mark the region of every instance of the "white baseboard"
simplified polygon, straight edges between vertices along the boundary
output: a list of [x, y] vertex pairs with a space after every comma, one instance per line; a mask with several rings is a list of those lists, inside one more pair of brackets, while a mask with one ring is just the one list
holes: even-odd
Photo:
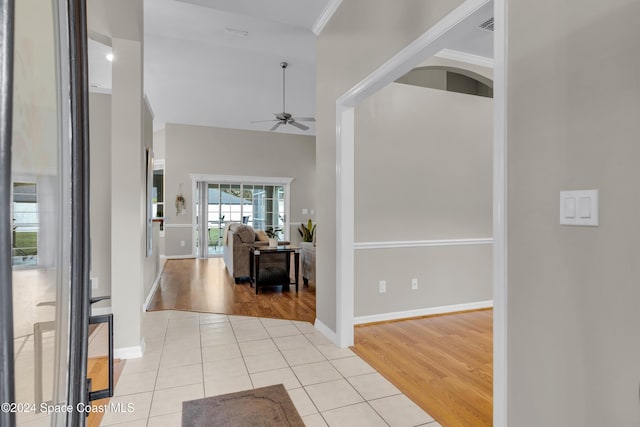
[[338, 343], [337, 334], [322, 322], [318, 319], [316, 317], [314, 324], [315, 329], [316, 329], [324, 335], [335, 344], [338, 345]]
[[354, 322], [356, 324], [364, 324], [378, 322], [404, 319], [431, 315], [451, 313], [472, 310], [491, 308], [493, 307], [493, 300], [484, 301], [469, 303], [435, 307], [421, 309], [417, 309], [399, 312], [392, 312], [373, 315], [361, 316], [355, 317]]
[[143, 357], [145, 344], [144, 339], [142, 339], [140, 345], [130, 347], [116, 348], [114, 350], [114, 358], [119, 359], [134, 359]]
[[161, 260], [161, 265], [158, 272], [157, 276], [147, 296], [143, 305], [143, 312], [147, 311], [150, 301], [152, 297], [159, 285], [162, 274], [163, 273], [166, 262], [162, 261]]
[[91, 310], [91, 315], [94, 316], [110, 314], [112, 313], [112, 308], [110, 307], [92, 307]]

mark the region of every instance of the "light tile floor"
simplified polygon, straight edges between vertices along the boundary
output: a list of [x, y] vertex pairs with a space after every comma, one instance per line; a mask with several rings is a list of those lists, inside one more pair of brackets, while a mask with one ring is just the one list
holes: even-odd
[[106, 412], [101, 426], [129, 427], [180, 426], [182, 401], [190, 400], [282, 383], [307, 426], [375, 426], [410, 427], [415, 426], [440, 427], [437, 423], [396, 388], [350, 350], [338, 348], [308, 322], [172, 311], [146, 312], [142, 323], [147, 346], [143, 358], [128, 360], [116, 388], [112, 403], [124, 405], [133, 404], [134, 411]]

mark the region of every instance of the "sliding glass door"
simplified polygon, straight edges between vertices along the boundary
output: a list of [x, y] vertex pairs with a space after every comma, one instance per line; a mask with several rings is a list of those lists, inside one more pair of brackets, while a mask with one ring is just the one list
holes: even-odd
[[4, 404], [0, 417], [1, 426], [84, 426], [86, 414], [77, 411], [78, 405], [86, 402], [86, 367], [88, 316], [88, 148], [83, 73], [84, 60], [82, 36], [85, 25], [84, 0], [0, 0], [1, 40], [0, 94], [2, 98], [0, 144], [0, 245], [0, 400]]
[[[288, 202], [288, 184], [253, 183], [249, 182], [227, 183], [203, 181], [198, 184], [199, 191], [206, 191], [206, 195], [201, 193], [197, 198], [198, 205], [195, 210], [198, 214], [197, 224], [206, 224], [206, 229], [198, 230], [198, 249], [201, 257], [207, 257], [220, 256], [223, 251], [225, 226], [233, 222], [246, 224], [257, 230], [263, 230], [274, 233], [280, 240], [284, 240], [289, 236], [286, 223]], [[201, 200], [202, 205], [205, 209], [199, 206]]]

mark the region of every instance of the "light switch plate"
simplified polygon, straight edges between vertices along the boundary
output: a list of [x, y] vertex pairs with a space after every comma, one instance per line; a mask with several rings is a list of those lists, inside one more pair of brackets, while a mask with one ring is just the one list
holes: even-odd
[[599, 226], [599, 195], [598, 190], [581, 190], [579, 191], [564, 191], [560, 192], [560, 225], [566, 225], [591, 226]]

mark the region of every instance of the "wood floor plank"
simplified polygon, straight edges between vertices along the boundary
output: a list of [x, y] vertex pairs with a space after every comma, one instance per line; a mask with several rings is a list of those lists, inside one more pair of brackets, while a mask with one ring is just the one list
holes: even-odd
[[316, 311], [315, 284], [304, 286], [300, 276], [299, 292], [295, 293], [295, 287], [291, 285], [290, 290], [284, 290], [280, 287], [261, 288], [258, 296], [248, 283], [236, 285], [227, 271], [222, 258], [211, 258], [209, 259], [184, 259], [167, 261], [160, 279], [160, 284], [153, 296], [148, 307], [148, 311], [167, 310], [179, 310], [273, 318], [314, 322]]
[[[87, 371], [87, 378], [92, 378], [92, 389], [93, 391], [105, 389], [108, 387], [108, 357], [94, 357], [88, 358]], [[104, 416], [104, 412], [90, 412], [87, 418], [87, 427], [99, 427]], [[114, 389], [124, 368], [126, 360], [114, 359]], [[109, 397], [91, 402], [91, 407], [97, 407], [108, 404], [110, 400]]]
[[493, 367], [492, 327], [493, 321], [492, 310], [475, 311], [359, 326], [355, 328], [355, 344], [352, 350], [366, 361], [423, 409], [431, 415], [444, 427], [492, 427], [493, 387], [492, 383]]

